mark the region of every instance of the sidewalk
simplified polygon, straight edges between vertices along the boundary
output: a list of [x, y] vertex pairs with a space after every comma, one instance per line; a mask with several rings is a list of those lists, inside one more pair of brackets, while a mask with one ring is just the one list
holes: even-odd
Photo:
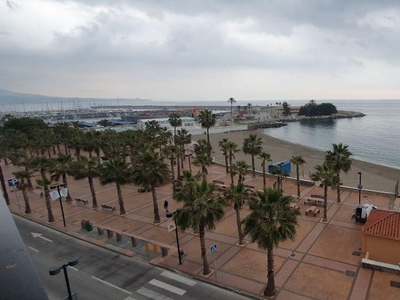
[[[206, 278], [202, 276], [202, 262], [200, 254], [200, 244], [198, 236], [192, 232], [179, 232], [180, 247], [185, 251], [182, 266], [178, 262], [175, 232], [168, 232], [167, 227], [168, 220], [163, 209], [163, 201], [168, 199], [170, 212], [180, 207], [172, 198], [172, 185], [157, 188], [158, 201], [162, 222], [158, 225], [153, 225], [152, 193], [139, 193], [137, 186], [129, 185], [122, 188], [127, 215], [119, 216], [118, 202], [116, 188], [112, 185], [102, 186], [96, 181], [95, 187], [100, 208], [92, 209], [89, 187], [86, 180], [75, 181], [69, 178], [69, 190], [73, 199], [78, 198], [90, 201], [88, 205], [78, 204], [74, 201], [70, 203], [63, 201], [64, 212], [67, 225], [64, 229], [59, 201], [52, 202], [53, 215], [58, 220], [48, 225], [44, 198], [40, 198], [40, 189], [28, 193], [33, 214], [25, 215], [22, 194], [18, 192], [9, 193], [11, 204], [9, 208], [12, 212], [68, 234], [128, 256], [138, 260], [148, 262], [186, 274], [192, 277], [247, 294], [260, 299], [267, 280], [266, 252], [259, 249], [256, 244], [237, 245], [236, 217], [232, 206], [227, 207], [224, 218], [218, 223], [215, 231], [206, 233], [206, 247], [217, 244], [218, 250], [215, 254], [217, 271]], [[328, 195], [328, 223], [321, 223], [322, 211], [316, 217], [303, 215], [307, 206], [301, 198], [298, 202], [302, 214], [299, 218], [299, 223], [296, 240], [283, 243], [274, 251], [277, 293], [276, 299], [373, 299], [398, 300], [400, 296], [400, 289], [390, 286], [390, 281], [400, 281], [399, 275], [361, 269], [361, 226], [350, 219], [353, 208], [358, 205], [358, 192], [342, 191], [342, 204], [335, 203], [336, 192], [330, 189]], [[214, 165], [209, 168], [208, 180], [219, 180], [229, 184], [230, 178], [225, 173], [224, 167]], [[390, 199], [386, 196], [374, 195], [363, 195], [371, 203], [383, 208], [387, 207]], [[323, 191], [318, 187], [302, 187], [301, 197], [308, 197], [312, 194], [322, 195]], [[253, 178], [248, 174], [245, 183], [262, 190], [262, 176]], [[296, 194], [297, 188], [294, 182], [284, 181], [285, 194]], [[94, 223], [93, 231], [88, 231], [81, 228], [81, 220], [88, 220]], [[10, 173], [18, 169], [12, 166], [2, 166], [6, 179], [14, 176]], [[106, 204], [117, 208], [117, 212], [102, 211], [100, 204]], [[251, 212], [246, 205], [241, 211], [242, 219]], [[210, 267], [214, 269], [213, 258], [208, 250], [207, 256]], [[268, 178], [267, 186], [274, 184], [272, 178]], [[105, 229], [103, 234], [99, 235], [98, 228]], [[198, 169], [192, 165], [193, 171]]]

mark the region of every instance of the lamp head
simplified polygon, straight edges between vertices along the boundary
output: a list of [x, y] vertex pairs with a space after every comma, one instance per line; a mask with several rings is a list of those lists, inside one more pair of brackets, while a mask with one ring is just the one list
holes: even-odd
[[167, 212], [166, 215], [167, 218], [172, 218], [174, 214], [171, 212]]
[[68, 262], [69, 267], [70, 266], [74, 266], [78, 264], [79, 263], [79, 259], [75, 259]]
[[54, 267], [50, 269], [49, 272], [50, 275], [58, 275], [56, 274], [60, 273], [60, 271], [62, 267]]

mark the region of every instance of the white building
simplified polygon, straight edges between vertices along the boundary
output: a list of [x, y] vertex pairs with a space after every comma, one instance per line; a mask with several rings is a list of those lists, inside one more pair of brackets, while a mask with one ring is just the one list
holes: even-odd
[[[137, 122], [137, 128], [141, 128], [143, 129], [145, 128], [145, 124], [146, 122], [155, 121], [162, 127], [167, 127], [168, 129], [172, 129], [174, 128], [170, 125], [169, 118], [156, 118], [154, 119], [138, 119]], [[181, 117], [182, 125], [182, 126], [178, 128], [184, 128], [186, 127], [193, 128], [196, 126], [196, 122], [194, 118], [190, 117]]]

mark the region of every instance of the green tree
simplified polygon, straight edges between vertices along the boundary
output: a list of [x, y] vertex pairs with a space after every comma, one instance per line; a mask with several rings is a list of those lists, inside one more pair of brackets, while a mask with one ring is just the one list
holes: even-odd
[[[48, 170], [52, 173], [51, 175], [51, 179], [57, 181], [58, 181], [61, 176], [63, 183], [67, 186], [68, 186], [67, 177], [70, 173], [71, 164], [73, 161], [73, 159], [71, 155], [66, 155], [62, 153], [59, 153], [57, 158], [53, 159], [52, 161], [51, 168]], [[72, 201], [72, 199], [70, 195], [69, 189], [67, 189], [67, 195], [66, 200], [68, 201]]]
[[121, 186], [130, 183], [132, 180], [132, 174], [130, 165], [125, 162], [123, 158], [117, 157], [109, 159], [101, 164], [99, 168], [99, 174], [100, 184], [103, 185], [114, 183], [116, 184], [118, 199], [120, 210], [120, 215], [125, 215], [126, 213], [124, 206], [124, 201], [122, 193]]
[[112, 124], [109, 120], [105, 119], [103, 119], [99, 121], [98, 120], [97, 124], [104, 127], [108, 127], [112, 125]]
[[15, 177], [15, 178], [19, 180], [18, 189], [22, 191], [24, 201], [25, 205], [25, 214], [29, 214], [32, 212], [31, 211], [28, 194], [27, 192], [28, 188], [28, 185], [26, 181], [30, 179], [32, 174], [31, 172], [23, 171], [18, 171], [12, 173]]
[[258, 155], [262, 152], [262, 139], [260, 138], [255, 134], [250, 134], [249, 137], [244, 140], [243, 148], [242, 148], [244, 153], [246, 154], [250, 154], [251, 155], [252, 165], [253, 177], [255, 177], [256, 176], [255, 171], [255, 156]]
[[327, 220], [327, 195], [328, 187], [335, 188], [335, 186], [337, 182], [337, 174], [334, 167], [330, 162], [326, 161], [325, 161], [323, 165], [319, 165], [315, 166], [315, 172], [311, 174], [311, 180], [315, 182], [320, 182], [320, 187], [323, 187], [324, 191], [324, 208], [323, 219], [322, 221], [326, 222]]
[[35, 119], [27, 117], [22, 117], [20, 118], [11, 118], [4, 122], [3, 127], [5, 130], [9, 129], [13, 129], [19, 131], [20, 131], [28, 135], [35, 129], [47, 129], [48, 127], [46, 123], [41, 119]]
[[238, 149], [238, 145], [236, 143], [232, 142], [228, 142], [228, 156], [230, 168], [231, 185], [232, 184], [234, 183], [234, 176], [233, 163], [233, 159], [235, 159], [235, 153], [241, 152], [240, 151], [240, 149]]
[[247, 174], [248, 170], [251, 167], [243, 160], [239, 160], [241, 161], [238, 161], [232, 166], [235, 173], [239, 175], [238, 181], [238, 185], [240, 183], [243, 183], [245, 180], [245, 175]]
[[283, 178], [289, 176], [289, 174], [286, 170], [282, 169], [280, 165], [278, 165], [271, 171], [271, 175], [272, 174], [276, 176], [277, 176], [277, 187], [278, 189], [283, 190]]
[[88, 180], [90, 190], [92, 197], [92, 204], [93, 208], [97, 208], [98, 206], [95, 188], [94, 187], [94, 178], [99, 177], [99, 164], [97, 158], [89, 158], [82, 156], [80, 160], [72, 162], [70, 166], [70, 172], [74, 179], [78, 180], [87, 178]]
[[283, 110], [283, 114], [284, 116], [288, 116], [291, 115], [291, 110], [289, 104], [287, 102], [283, 102], [283, 106], [282, 104]]
[[326, 151], [326, 160], [332, 164], [336, 172], [336, 176], [339, 183], [336, 185], [337, 193], [337, 202], [339, 203], [341, 202], [340, 193], [340, 184], [341, 186], [340, 172], [342, 171], [346, 173], [351, 169], [352, 162], [351, 157], [352, 153], [348, 150], [348, 146], [341, 143], [337, 144], [332, 144], [333, 150]]
[[166, 183], [169, 182], [171, 174], [168, 168], [167, 164], [164, 163], [162, 159], [160, 159], [158, 153], [147, 152], [139, 156], [138, 162], [135, 166], [133, 170], [133, 179], [135, 184], [143, 186], [145, 188], [151, 187], [152, 193], [153, 203], [154, 219], [154, 223], [161, 223], [157, 199], [156, 187], [157, 187]]
[[266, 188], [266, 162], [268, 161], [272, 161], [270, 156], [271, 155], [267, 153], [263, 151], [263, 152], [260, 153], [258, 157], [262, 162], [261, 163], [263, 175], [263, 187]]
[[[216, 115], [212, 113], [212, 111], [207, 109], [202, 111], [201, 111], [198, 117], [200, 124], [202, 128], [206, 128], [207, 140], [209, 142], [210, 142], [209, 135], [209, 129], [215, 125], [216, 123]], [[211, 153], [210, 151], [209, 156]]]
[[268, 280], [267, 285], [264, 291], [264, 296], [274, 296], [276, 291], [275, 286], [274, 258], [273, 249], [283, 242], [289, 239], [293, 240], [296, 234], [297, 217], [300, 213], [299, 210], [290, 208], [290, 202], [294, 199], [290, 196], [282, 196], [282, 190], [272, 189], [265, 190], [261, 192], [257, 192], [256, 200], [250, 205], [251, 213], [243, 220], [244, 228], [244, 234], [249, 235], [251, 244], [257, 242], [258, 247], [267, 251], [267, 260]]
[[194, 143], [194, 152], [196, 156], [199, 155], [208, 155], [210, 154], [212, 150], [212, 146], [211, 145], [207, 140], [203, 139], [199, 139], [195, 145]]
[[182, 121], [180, 115], [176, 113], [173, 113], [169, 115], [169, 120], [168, 120], [170, 124], [174, 129], [174, 140], [175, 142], [176, 132], [176, 128], [180, 126], [182, 126]]
[[183, 230], [190, 228], [196, 232], [198, 229], [201, 248], [201, 255], [203, 263], [203, 275], [207, 275], [211, 273], [207, 257], [207, 250], [205, 238], [205, 229], [211, 230], [215, 229], [216, 222], [220, 221], [223, 217], [224, 213], [225, 200], [218, 198], [214, 195], [215, 188], [214, 184], [203, 181], [199, 183], [195, 181], [190, 181], [185, 184], [185, 186], [177, 190], [174, 196], [177, 201], [183, 203], [183, 207], [179, 214], [176, 215], [178, 225]]
[[228, 103], [230, 103], [231, 107], [231, 121], [233, 121], [233, 104], [237, 102], [236, 101], [235, 99], [231, 97], [231, 98], [228, 99]]
[[225, 160], [225, 165], [227, 175], [229, 173], [228, 160], [229, 156], [228, 158], [229, 140], [226, 138], [222, 139], [224, 140], [219, 141], [219, 146], [221, 151], [223, 155]]
[[196, 156], [193, 162], [193, 164], [197, 166], [201, 166], [201, 172], [203, 177], [203, 181], [206, 181], [208, 172], [207, 167], [211, 165], [212, 163], [212, 159], [210, 156], [206, 155], [202, 154], [204, 155], [200, 155]]
[[300, 156], [292, 156], [291, 161], [296, 167], [296, 171], [297, 187], [297, 197], [300, 197], [300, 176], [299, 167], [306, 163], [306, 161]]

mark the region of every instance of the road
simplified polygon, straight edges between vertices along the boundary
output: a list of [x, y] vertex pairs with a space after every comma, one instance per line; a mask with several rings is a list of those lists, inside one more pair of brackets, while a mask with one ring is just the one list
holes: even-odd
[[79, 300], [105, 299], [128, 300], [139, 300], [152, 299], [159, 300], [198, 299], [219, 300], [224, 299], [243, 300], [248, 298], [230, 291], [223, 289], [141, 262], [135, 261], [130, 258], [85, 242], [17, 216], [13, 216], [18, 229], [35, 266], [41, 281], [50, 299], [64, 299], [67, 295], [66, 284], [62, 269], [58, 275], [49, 276], [49, 269], [53, 267], [59, 267], [75, 258], [79, 258], [79, 264], [73, 267], [68, 267], [68, 275], [72, 292], [76, 292]]

